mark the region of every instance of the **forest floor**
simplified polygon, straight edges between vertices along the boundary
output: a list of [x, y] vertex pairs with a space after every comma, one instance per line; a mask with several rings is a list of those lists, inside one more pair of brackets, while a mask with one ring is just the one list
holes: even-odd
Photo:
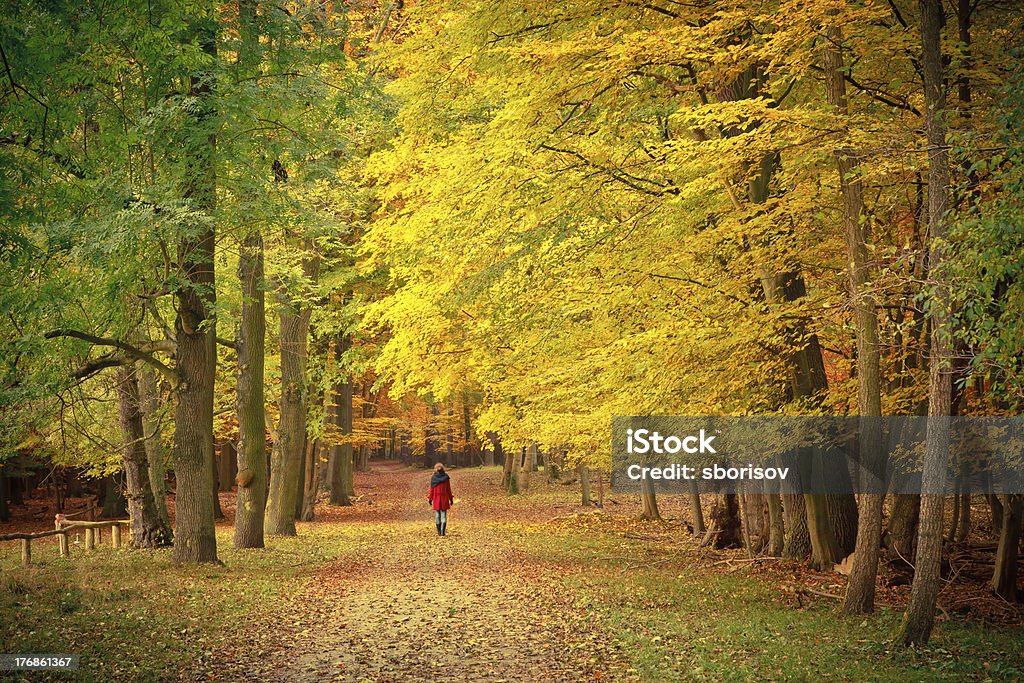
[[317, 506], [317, 522], [300, 524], [296, 538], [271, 538], [265, 550], [231, 549], [232, 495], [221, 495], [228, 517], [217, 532], [222, 565], [175, 567], [166, 551], [112, 551], [107, 547], [61, 560], [49, 546], [34, 551], [36, 567], [17, 568], [17, 544], [0, 545], [0, 652], [63, 652], [83, 655], [78, 673], [12, 680], [155, 681], [512, 681], [867, 680], [1024, 680], [1024, 634], [1018, 605], [977, 610], [984, 597], [969, 580], [944, 596], [937, 629], [930, 647], [907, 651], [892, 644], [908, 587], [880, 588], [878, 613], [863, 619], [843, 619], [836, 612], [846, 579], [837, 573], [817, 573], [795, 563], [748, 559], [740, 552], [700, 549], [683, 522], [682, 499], [663, 498], [664, 523], [636, 521], [637, 505], [632, 497], [607, 495], [604, 510], [580, 506], [578, 487], [543, 482], [543, 473], [534, 474], [529, 491], [513, 497], [501, 492], [497, 468], [453, 469], [455, 502], [446, 538], [437, 538], [426, 496], [428, 471], [375, 462], [371, 471], [357, 474], [358, 500], [350, 507]]

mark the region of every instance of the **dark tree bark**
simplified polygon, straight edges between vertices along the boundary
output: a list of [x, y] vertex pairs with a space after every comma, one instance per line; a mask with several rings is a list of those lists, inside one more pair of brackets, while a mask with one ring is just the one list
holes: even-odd
[[[352, 396], [353, 390], [351, 378], [346, 373], [344, 381], [334, 385], [333, 390], [335, 404], [334, 415], [334, 427], [346, 439], [345, 443], [332, 445], [330, 455], [330, 504], [344, 506], [351, 505], [350, 497], [354, 495], [353, 486], [353, 445], [347, 441], [352, 432]], [[349, 348], [350, 338], [342, 333], [337, 339], [335, 345], [335, 356], [339, 369], [343, 354]]]
[[[212, 470], [213, 474], [211, 496], [214, 513], [214, 517], [216, 521], [224, 520], [226, 517], [221, 506], [219, 496], [220, 488], [219, 476], [217, 464], [215, 456]], [[215, 447], [210, 450], [215, 453]]]
[[317, 440], [311, 440], [307, 452], [303, 498], [303, 506], [299, 516], [300, 521], [313, 521], [315, 517], [315, 505], [319, 482], [320, 469], [317, 465], [321, 453], [322, 443], [318, 438]]
[[692, 480], [688, 482], [689, 488], [689, 499], [691, 514], [693, 521], [693, 534], [696, 536], [703, 536], [706, 532], [706, 527], [700, 497], [698, 486], [696, 481]]
[[952, 397], [951, 350], [948, 326], [949, 293], [942, 267], [945, 257], [946, 214], [948, 206], [949, 162], [944, 119], [945, 101], [944, 68], [941, 47], [941, 34], [944, 12], [941, 0], [920, 0], [921, 12], [922, 67], [926, 108], [926, 124], [929, 153], [928, 206], [930, 240], [929, 249], [930, 272], [935, 286], [931, 311], [931, 340], [928, 421], [922, 479], [921, 511], [914, 579], [900, 638], [905, 645], [927, 644], [931, 634], [940, 581], [944, 500], [943, 490], [948, 464], [949, 417]]
[[710, 546], [717, 549], [738, 548], [743, 546], [739, 513], [739, 503], [737, 494], [724, 494], [716, 497], [710, 512], [707, 531], [702, 542], [702, 546]]
[[148, 468], [148, 474], [155, 505], [162, 524], [166, 527], [170, 539], [170, 527], [167, 498], [166, 469], [164, 459], [164, 447], [159, 433], [158, 402], [155, 372], [147, 363], [140, 363], [138, 367], [138, 382], [140, 409], [142, 413], [143, 425], [146, 434], [145, 445]]
[[155, 503], [149, 478], [149, 470], [145, 444], [145, 436], [140, 403], [136, 368], [132, 365], [123, 365], [117, 371], [117, 390], [119, 401], [119, 415], [124, 440], [123, 453], [123, 465], [126, 483], [126, 493], [130, 523], [130, 542], [133, 547], [151, 548], [169, 545], [171, 541], [170, 527], [160, 517]]
[[9, 496], [9, 479], [1, 462], [0, 465], [0, 521], [8, 521], [10, 518], [10, 509], [8, 504]]
[[294, 516], [295, 520], [299, 520], [302, 511], [305, 488], [305, 469], [308, 456], [308, 449], [310, 444], [310, 440], [307, 434], [302, 447], [302, 456], [299, 460], [296, 481], [297, 485], [295, 495], [295, 505]]
[[653, 481], [646, 477], [641, 479], [641, 509], [640, 520], [660, 521], [661, 517], [657, 502], [656, 493], [654, 486]]
[[[311, 310], [303, 295], [282, 290], [278, 294], [280, 329], [281, 382], [280, 417], [277, 432], [278, 441], [277, 458], [272, 460], [269, 492], [266, 506], [265, 533], [277, 535], [295, 535], [296, 500], [298, 496], [301, 463], [305, 456], [308, 385], [306, 376], [307, 348]], [[303, 259], [303, 273], [308, 281], [316, 281], [319, 269], [319, 259], [312, 251], [312, 242], [306, 240], [306, 255]]]
[[128, 513], [128, 505], [124, 490], [123, 479], [123, 473], [105, 476], [101, 482], [102, 495], [101, 510], [101, 517], [105, 519], [119, 519], [125, 517]]
[[[184, 194], [190, 205], [206, 214], [206, 221], [196, 227], [196, 233], [182, 238], [178, 245], [178, 258], [184, 282], [176, 291], [177, 311], [175, 326], [177, 371], [181, 381], [177, 388], [174, 457], [176, 485], [176, 515], [174, 560], [179, 563], [216, 562], [217, 557], [213, 499], [213, 393], [216, 362], [215, 322], [211, 313], [215, 303], [214, 270], [215, 233], [212, 220], [216, 201], [215, 136], [211, 131], [204, 138], [187, 140], [188, 163]], [[190, 76], [189, 93], [195, 100], [190, 131], [208, 131], [213, 110], [213, 75], [212, 71], [202, 70]], [[195, 29], [198, 42], [205, 55], [216, 57], [216, 25], [207, 18]]]
[[1019, 549], [1022, 532], [1022, 514], [1024, 514], [1024, 496], [1017, 494], [1005, 496], [999, 540], [995, 558], [993, 575], [990, 585], [996, 594], [1008, 601], [1015, 602], [1019, 595], [1017, 586]]
[[887, 532], [888, 546], [897, 559], [905, 564], [909, 568], [913, 567], [916, 554], [917, 534], [920, 512], [920, 496], [916, 494], [893, 495]]
[[[264, 397], [265, 369], [264, 356], [266, 327], [265, 314], [263, 237], [255, 231], [244, 238], [240, 247], [238, 273], [242, 291], [241, 321], [236, 336], [238, 371], [236, 395], [236, 411], [238, 420], [237, 471], [237, 500], [233, 543], [236, 548], [264, 548], [265, 517], [267, 502], [266, 437], [266, 421]], [[285, 357], [282, 352], [282, 378]]]
[[229, 440], [221, 441], [216, 464], [216, 474], [219, 492], [230, 492], [237, 476], [237, 450], [233, 442]]
[[578, 465], [578, 473], [581, 486], [581, 504], [584, 506], [590, 506], [592, 503], [591, 493], [590, 470], [583, 462]]
[[[862, 419], [860, 423], [860, 458], [870, 472], [879, 471], [881, 448], [881, 417], [880, 362], [878, 339], [878, 323], [874, 297], [870, 293], [867, 249], [864, 222], [866, 217], [862, 182], [859, 175], [859, 156], [855, 150], [842, 147], [834, 151], [843, 202], [843, 218], [847, 257], [849, 286], [855, 321], [857, 353], [858, 411]], [[843, 608], [845, 614], [865, 614], [873, 611], [881, 538], [884, 491], [862, 490], [853, 565]], [[827, 101], [843, 115], [849, 114], [845, 85], [842, 28], [837, 22], [838, 10], [827, 10], [826, 15], [828, 22], [823, 58]]]

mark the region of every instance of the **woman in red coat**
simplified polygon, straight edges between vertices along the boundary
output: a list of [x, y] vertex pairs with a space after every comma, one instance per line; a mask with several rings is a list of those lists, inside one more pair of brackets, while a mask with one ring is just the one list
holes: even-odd
[[454, 500], [450, 484], [450, 479], [441, 463], [437, 463], [431, 479], [428, 500], [435, 511], [435, 522], [438, 536], [445, 536], [447, 517], [447, 512]]

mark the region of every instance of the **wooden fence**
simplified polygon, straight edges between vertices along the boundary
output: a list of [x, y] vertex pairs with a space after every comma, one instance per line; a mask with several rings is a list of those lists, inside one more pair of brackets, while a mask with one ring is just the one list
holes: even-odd
[[32, 541], [53, 536], [57, 537], [60, 556], [68, 556], [70, 551], [69, 533], [84, 531], [84, 549], [90, 551], [94, 549], [97, 543], [102, 541], [102, 529], [109, 527], [111, 531], [111, 547], [116, 549], [122, 547], [121, 526], [129, 524], [129, 520], [116, 520], [92, 522], [84, 522], [57, 520], [55, 530], [33, 533], [17, 533], [0, 535], [0, 542], [21, 540], [22, 566], [29, 566], [32, 562]]

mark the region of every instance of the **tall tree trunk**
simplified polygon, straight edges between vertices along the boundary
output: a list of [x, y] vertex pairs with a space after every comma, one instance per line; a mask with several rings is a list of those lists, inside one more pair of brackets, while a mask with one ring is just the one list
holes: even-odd
[[126, 482], [128, 508], [130, 519], [131, 546], [150, 548], [169, 545], [171, 538], [170, 529], [160, 517], [155, 504], [149, 479], [149, 470], [145, 445], [145, 435], [140, 405], [136, 368], [132, 365], [123, 365], [117, 371], [117, 390], [119, 401], [119, 413], [124, 441], [123, 464]]
[[[300, 292], [290, 292], [281, 287], [278, 292], [281, 392], [279, 407], [280, 414], [277, 434], [279, 443], [278, 458], [271, 462], [270, 487], [266, 503], [265, 524], [266, 534], [295, 536], [296, 501], [299, 489], [301, 463], [305, 456], [308, 385], [306, 376], [307, 352], [311, 312], [305, 285]], [[307, 239], [302, 264], [303, 274], [307, 283], [316, 282], [319, 270], [319, 260], [311, 240]]]
[[[174, 466], [176, 483], [174, 560], [179, 563], [216, 562], [217, 557], [213, 499], [213, 399], [216, 364], [215, 323], [212, 313], [215, 304], [214, 269], [215, 234], [213, 223], [216, 199], [215, 138], [211, 131], [204, 141], [189, 140], [190, 157], [188, 161], [185, 194], [191, 205], [205, 214], [207, 223], [199, 227], [198, 235], [183, 237], [178, 246], [178, 260], [184, 271], [184, 284], [176, 290], [177, 312], [175, 324], [177, 371], [181, 379], [177, 389], [175, 420]], [[206, 131], [213, 112], [213, 72], [206, 69], [190, 77], [189, 93], [198, 103], [193, 109], [194, 131]], [[198, 42], [206, 56], [216, 57], [216, 27], [212, 19], [204, 19], [197, 29]]]
[[138, 367], [138, 385], [140, 397], [140, 409], [142, 414], [143, 426], [146, 435], [145, 444], [150, 485], [158, 515], [162, 523], [167, 529], [168, 539], [170, 539], [169, 515], [167, 505], [166, 469], [164, 459], [164, 448], [159, 432], [160, 421], [157, 415], [158, 407], [157, 388], [154, 370], [148, 364], [140, 363]]
[[[352, 379], [346, 373], [344, 381], [334, 385], [333, 390], [335, 398], [334, 423], [337, 431], [346, 439], [345, 443], [332, 445], [330, 457], [330, 504], [344, 506], [351, 505], [350, 496], [354, 495], [352, 483], [353, 474], [352, 445], [348, 440], [352, 432]], [[346, 334], [338, 335], [335, 345], [335, 359], [338, 364], [335, 371], [341, 372], [342, 356], [349, 347], [350, 341]]]
[[929, 153], [928, 205], [930, 242], [929, 247], [929, 268], [935, 286], [931, 311], [931, 340], [928, 421], [922, 478], [921, 514], [913, 585], [900, 636], [904, 644], [926, 644], [931, 634], [940, 580], [943, 524], [944, 488], [948, 463], [950, 409], [952, 396], [950, 340], [948, 327], [950, 298], [942, 265], [945, 259], [946, 212], [948, 203], [949, 163], [944, 117], [945, 101], [941, 35], [944, 12], [941, 0], [920, 0], [921, 11], [922, 69], [924, 80], [927, 137]]
[[798, 461], [790, 454], [779, 456], [778, 461], [781, 466], [789, 467], [791, 472], [796, 472], [797, 475], [781, 483], [781, 498], [783, 507], [784, 537], [782, 557], [791, 560], [804, 560], [811, 552], [811, 544], [807, 520], [806, 506], [801, 493], [802, 489], [798, 472]]
[[[881, 436], [880, 362], [878, 340], [878, 324], [874, 298], [870, 292], [865, 223], [866, 217], [862, 183], [859, 173], [859, 155], [854, 149], [842, 147], [833, 151], [843, 198], [843, 219], [846, 245], [849, 287], [855, 321], [857, 352], [857, 367], [860, 458], [868, 473], [880, 472]], [[873, 611], [881, 538], [884, 491], [862, 489], [853, 565], [843, 608], [846, 614], [865, 614]], [[828, 103], [845, 116], [849, 113], [845, 85], [842, 29], [837, 21], [839, 10], [826, 10], [828, 21], [823, 59]]]
[[[242, 291], [241, 321], [236, 337], [238, 364], [236, 403], [239, 435], [237, 449], [237, 499], [234, 533], [234, 548], [264, 548], [264, 521], [267, 503], [266, 438], [266, 421], [264, 397], [265, 367], [264, 357], [266, 328], [265, 313], [264, 253], [262, 236], [256, 231], [245, 236], [240, 247], [238, 275]], [[282, 352], [282, 377], [285, 363]]]

